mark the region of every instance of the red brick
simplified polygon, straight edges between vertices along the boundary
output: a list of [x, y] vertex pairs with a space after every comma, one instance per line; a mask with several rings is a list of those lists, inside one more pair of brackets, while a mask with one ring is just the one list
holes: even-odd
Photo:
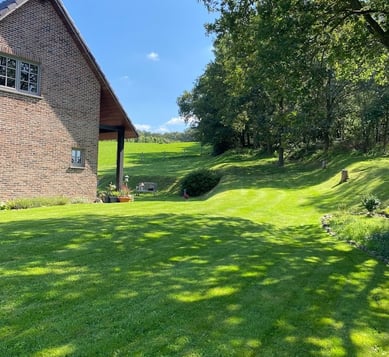
[[[0, 88], [0, 200], [7, 200], [20, 197], [55, 196], [62, 195], [72, 198], [82, 198], [93, 200], [96, 194], [98, 141], [100, 110], [100, 84], [52, 5], [50, 1], [31, 0], [10, 14], [0, 22], [0, 52], [39, 62], [41, 70], [41, 89], [40, 98], [5, 91]], [[70, 169], [71, 148], [84, 148], [86, 161], [84, 169]]]

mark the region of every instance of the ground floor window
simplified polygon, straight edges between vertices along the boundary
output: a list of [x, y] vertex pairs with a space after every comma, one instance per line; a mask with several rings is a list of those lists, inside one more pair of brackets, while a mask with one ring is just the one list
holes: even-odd
[[76, 148], [73, 148], [71, 152], [71, 167], [77, 168], [81, 168], [85, 167], [85, 159], [84, 150]]

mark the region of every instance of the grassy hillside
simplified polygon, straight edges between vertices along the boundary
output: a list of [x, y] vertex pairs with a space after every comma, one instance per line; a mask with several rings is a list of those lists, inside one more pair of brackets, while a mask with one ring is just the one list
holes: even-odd
[[[267, 189], [277, 194], [277, 189], [291, 193], [295, 192], [306, 200], [306, 204], [316, 206], [323, 211], [333, 211], [343, 207], [355, 207], [359, 205], [361, 196], [367, 192], [375, 194], [382, 198], [384, 204], [389, 204], [389, 157], [383, 157], [374, 158], [357, 154], [335, 154], [327, 160], [328, 164], [326, 169], [322, 170], [320, 157], [313, 158], [306, 162], [299, 162], [288, 164], [282, 168], [276, 166], [276, 158], [265, 158], [249, 152], [234, 152], [215, 157], [209, 156], [210, 150], [202, 147], [196, 143], [149, 144], [126, 143], [124, 173], [130, 176], [129, 187], [134, 188], [139, 182], [146, 181], [158, 182], [160, 194], [155, 199], [160, 200], [180, 193], [177, 185], [182, 177], [191, 171], [200, 168], [209, 168], [217, 170], [222, 173], [223, 179], [220, 185], [211, 195], [225, 191], [248, 190]], [[103, 188], [115, 179], [116, 151], [116, 142], [104, 142], [100, 144], [99, 159], [99, 169], [100, 187]], [[348, 169], [350, 178], [347, 183], [339, 185], [341, 169]], [[249, 196], [252, 192], [246, 192]]]
[[[203, 148], [197, 143], [146, 144], [142, 143], [134, 143], [126, 142], [125, 155], [124, 174], [130, 175], [129, 186], [133, 188], [140, 182], [145, 181], [158, 182], [160, 193], [171, 193], [173, 187], [178, 179], [193, 169], [207, 166], [211, 164], [208, 150]], [[100, 143], [99, 154], [99, 187], [102, 188], [106, 187], [110, 181], [115, 182], [116, 152], [116, 142], [109, 141]]]
[[[130, 187], [141, 181], [156, 181], [161, 189], [157, 195], [140, 196], [133, 203], [81, 205], [0, 212], [0, 341], [0, 356], [266, 356], [389, 356], [389, 270], [384, 263], [324, 232], [319, 221], [324, 214], [347, 210], [358, 211], [361, 193], [372, 192], [389, 203], [389, 159], [348, 155], [331, 157], [325, 170], [321, 169], [320, 159], [277, 167], [273, 158], [263, 158], [249, 153], [229, 153], [220, 157], [203, 156], [197, 144], [179, 144], [156, 145], [131, 143], [126, 146], [125, 172], [131, 176]], [[179, 178], [198, 167], [209, 167], [220, 171], [223, 175], [220, 184], [203, 198], [185, 200], [177, 194]], [[114, 171], [115, 145], [108, 142], [101, 145], [100, 166], [101, 181], [109, 181]], [[339, 186], [340, 170], [349, 169], [350, 181]]]

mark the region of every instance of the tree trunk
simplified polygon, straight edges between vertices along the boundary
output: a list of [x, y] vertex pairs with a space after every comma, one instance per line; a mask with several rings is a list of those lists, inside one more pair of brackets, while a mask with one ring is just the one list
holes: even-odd
[[278, 166], [283, 167], [284, 165], [284, 149], [281, 144], [278, 150]]
[[388, 142], [388, 138], [389, 120], [389, 115], [386, 115], [386, 118], [383, 127], [383, 149], [385, 153], [387, 148]]
[[323, 134], [324, 146], [324, 151], [327, 152], [328, 152], [330, 145], [331, 141], [330, 143], [330, 137], [329, 130], [327, 129], [326, 130], [325, 129]]
[[247, 147], [251, 147], [251, 145], [250, 132], [248, 131], [246, 132], [247, 142]]
[[371, 33], [389, 50], [389, 32], [377, 22], [370, 12], [366, 12], [362, 11], [363, 9], [363, 3], [359, 0], [351, 0], [350, 3], [354, 11], [354, 14], [359, 15], [363, 15], [364, 19], [368, 24], [368, 28]]
[[242, 132], [239, 137], [240, 137], [240, 139], [241, 147], [245, 147], [245, 136], [244, 132]]
[[366, 153], [368, 152], [371, 147], [371, 142], [370, 138], [371, 134], [371, 126], [369, 123], [366, 127], [365, 131], [364, 129], [363, 148], [363, 152]]
[[323, 128], [323, 131], [324, 149], [326, 153], [329, 149], [331, 142], [330, 135], [330, 131], [333, 121], [334, 113], [333, 115], [334, 109], [334, 100], [332, 90], [332, 72], [328, 71], [327, 78], [326, 89], [326, 121]]

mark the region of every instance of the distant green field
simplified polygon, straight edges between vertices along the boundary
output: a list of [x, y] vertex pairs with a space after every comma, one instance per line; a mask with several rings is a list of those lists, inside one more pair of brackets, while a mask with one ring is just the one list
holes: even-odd
[[[389, 205], [389, 157], [372, 158], [359, 155], [338, 155], [328, 158], [328, 169], [322, 170], [319, 158], [278, 167], [275, 159], [243, 151], [212, 157], [197, 144], [142, 144], [126, 143], [124, 172], [130, 176], [130, 187], [141, 181], [156, 181], [161, 189], [156, 195], [138, 196], [133, 203], [68, 205], [59, 207], [46, 207], [20, 211], [0, 211], [0, 356], [183, 356], [187, 357], [246, 356], [369, 356], [389, 356], [389, 269], [383, 262], [325, 232], [319, 220], [325, 213], [344, 212], [362, 212], [360, 196], [367, 192], [377, 195], [385, 204]], [[184, 199], [179, 194], [178, 183], [185, 174], [201, 166], [217, 170], [223, 175], [220, 184], [204, 197]], [[107, 142], [100, 145], [100, 171], [101, 183], [114, 179], [116, 143]], [[339, 184], [340, 172], [345, 167], [351, 176], [347, 183]]]
[[[178, 178], [195, 169], [209, 165], [209, 148], [201, 147], [199, 143], [185, 143], [153, 144], [135, 143], [127, 142], [125, 151], [124, 174], [129, 176], [129, 185], [133, 190], [137, 184], [144, 181], [157, 182], [160, 193], [170, 191], [176, 189], [175, 185]], [[99, 154], [99, 187], [104, 189], [111, 181], [115, 183], [116, 153], [116, 142], [112, 141], [108, 141], [100, 143]]]

